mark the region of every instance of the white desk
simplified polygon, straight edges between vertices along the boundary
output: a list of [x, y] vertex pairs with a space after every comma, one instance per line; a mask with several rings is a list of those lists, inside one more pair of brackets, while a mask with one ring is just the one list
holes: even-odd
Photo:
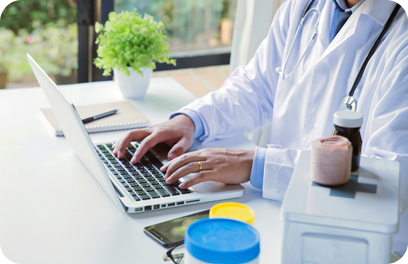
[[[19, 264], [30, 263], [67, 263], [71, 264], [112, 263], [163, 263], [162, 256], [166, 250], [143, 233], [143, 227], [155, 223], [164, 221], [210, 208], [215, 202], [150, 212], [134, 215], [121, 213], [114, 205], [70, 148], [65, 138], [59, 138], [52, 135], [38, 108], [49, 107], [43, 92], [38, 88], [28, 88], [0, 91], [0, 235], [1, 249], [9, 259]], [[252, 207], [256, 213], [255, 226], [261, 234], [261, 263], [280, 263], [282, 221], [278, 218], [280, 203], [262, 198], [262, 192], [245, 183], [246, 195], [242, 198], [232, 200]], [[131, 101], [153, 124], [167, 120], [170, 113], [193, 101], [194, 97], [172, 78], [157, 78], [152, 81], [144, 101]], [[124, 100], [112, 81], [86, 84], [64, 86], [63, 90], [76, 105], [100, 103]], [[242, 136], [205, 145], [195, 143], [194, 147], [221, 147], [247, 149], [254, 149], [255, 145]], [[93, 142], [115, 140], [125, 132], [118, 132], [91, 134]]]

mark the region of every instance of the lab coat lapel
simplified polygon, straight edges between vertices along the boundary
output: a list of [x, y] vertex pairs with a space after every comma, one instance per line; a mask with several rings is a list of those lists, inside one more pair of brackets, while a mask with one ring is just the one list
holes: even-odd
[[[322, 27], [322, 32], [320, 32], [321, 39], [322, 45], [326, 45], [327, 43], [327, 48], [320, 59], [322, 59], [338, 49], [340, 45], [347, 41], [350, 41], [352, 37], [356, 32], [356, 28], [359, 23], [361, 12], [363, 10], [364, 6], [367, 1], [364, 2], [350, 17], [346, 23], [333, 40], [329, 45], [330, 39], [330, 32], [333, 19], [335, 5], [332, 1], [328, 1], [330, 2], [325, 6], [329, 6], [331, 12], [324, 12], [329, 19], [329, 21], [321, 21], [325, 24]], [[327, 14], [331, 14], [330, 16]]]

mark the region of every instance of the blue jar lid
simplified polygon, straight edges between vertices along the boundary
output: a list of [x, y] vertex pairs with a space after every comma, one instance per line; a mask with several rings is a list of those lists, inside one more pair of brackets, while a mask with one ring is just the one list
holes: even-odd
[[213, 263], [233, 264], [250, 262], [258, 257], [260, 250], [260, 240], [259, 235], [255, 228], [247, 223], [231, 219], [215, 218], [213, 219], [205, 218], [191, 224], [187, 229], [185, 235], [185, 247], [192, 256], [204, 262]]

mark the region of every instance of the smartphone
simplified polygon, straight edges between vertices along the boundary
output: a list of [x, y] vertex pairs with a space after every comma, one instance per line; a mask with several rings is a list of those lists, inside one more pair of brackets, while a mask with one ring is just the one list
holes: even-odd
[[184, 235], [187, 228], [190, 224], [198, 220], [209, 217], [209, 209], [204, 211], [182, 217], [178, 218], [168, 221], [145, 227], [144, 232], [154, 240], [163, 246], [167, 248], [173, 247], [182, 244], [184, 241]]

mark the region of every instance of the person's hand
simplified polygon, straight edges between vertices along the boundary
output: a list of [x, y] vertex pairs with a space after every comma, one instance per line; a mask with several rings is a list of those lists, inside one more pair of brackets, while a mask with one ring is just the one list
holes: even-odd
[[[171, 184], [175, 182], [179, 179], [191, 173], [198, 173], [178, 187], [182, 188], [187, 188], [204, 181], [214, 181], [229, 184], [237, 184], [249, 181], [254, 157], [255, 151], [225, 149], [209, 148], [185, 154], [173, 160], [160, 169], [165, 173], [166, 183]], [[202, 164], [202, 168], [201, 172], [198, 161]]]
[[195, 127], [193, 122], [187, 115], [180, 114], [172, 119], [160, 124], [143, 129], [139, 129], [133, 130], [123, 135], [113, 146], [114, 149], [113, 154], [122, 159], [126, 153], [126, 147], [133, 141], [142, 141], [131, 161], [134, 164], [139, 161], [146, 152], [157, 144], [160, 143], [165, 143], [172, 147], [168, 154], [169, 161], [183, 154], [186, 150], [192, 146], [194, 139], [194, 135]]

